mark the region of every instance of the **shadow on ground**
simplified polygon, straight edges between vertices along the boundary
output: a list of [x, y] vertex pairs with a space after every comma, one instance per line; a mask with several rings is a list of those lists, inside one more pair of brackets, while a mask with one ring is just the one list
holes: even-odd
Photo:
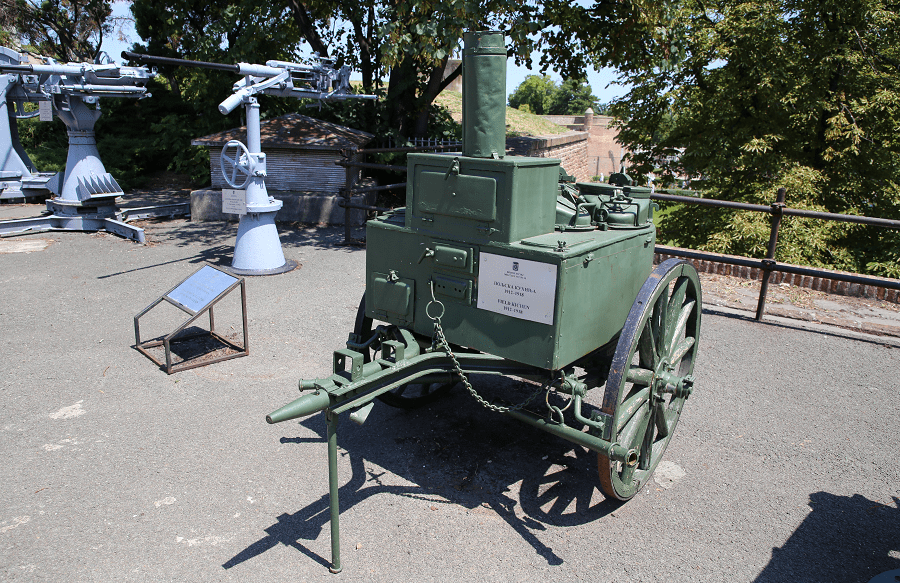
[[[192, 222], [181, 219], [173, 220], [164, 218], [136, 221], [132, 223], [148, 231], [150, 244], [159, 243], [172, 244], [183, 247], [197, 245], [208, 247], [225, 247], [232, 253], [238, 227], [238, 222], [215, 221], [205, 222]], [[365, 250], [365, 245], [342, 245], [345, 241], [345, 231], [344, 227], [310, 225], [301, 223], [287, 223], [277, 222], [276, 226], [283, 249], [288, 250], [293, 248], [310, 247], [317, 249], [337, 249], [350, 253]], [[365, 229], [361, 227], [350, 230], [354, 241], [364, 238]]]
[[780, 583], [786, 581], [833, 581], [865, 583], [880, 573], [900, 568], [900, 499], [893, 497], [893, 506], [870, 500], [861, 495], [840, 496], [824, 492], [810, 494], [809, 506], [813, 509], [782, 547], [773, 548], [771, 560], [753, 583]]
[[[418, 498], [434, 504], [454, 504], [469, 509], [480, 507], [492, 510], [507, 523], [511, 531], [528, 543], [549, 565], [560, 565], [564, 560], [534, 534], [550, 526], [574, 526], [601, 519], [620, 507], [621, 503], [607, 500], [597, 491], [597, 454], [480, 407], [458, 386], [446, 397], [423, 409], [406, 412], [378, 403], [365, 427], [357, 426], [343, 419], [338, 431], [339, 465], [350, 464], [353, 477], [339, 488], [342, 513], [372, 496], [388, 495]], [[325, 566], [331, 562], [309, 550], [301, 541], [318, 539], [330, 520], [327, 483], [322, 483], [322, 496], [297, 512], [278, 516], [265, 535], [222, 565], [226, 570], [256, 557], [280, 544], [292, 547]], [[321, 439], [281, 437], [282, 443], [294, 443], [301, 447], [320, 447], [324, 453], [325, 421], [319, 414], [300, 423], [320, 435]], [[390, 485], [382, 482], [383, 473], [376, 466], [414, 485]], [[518, 493], [513, 486], [521, 481]]]

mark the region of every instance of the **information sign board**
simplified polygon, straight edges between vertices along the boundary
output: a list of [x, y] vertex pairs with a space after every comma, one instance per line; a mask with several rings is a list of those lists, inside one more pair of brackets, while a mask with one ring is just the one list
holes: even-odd
[[244, 215], [247, 213], [246, 200], [246, 190], [224, 189], [222, 191], [222, 212], [228, 214]]
[[238, 281], [238, 278], [206, 265], [189, 277], [166, 295], [167, 298], [194, 313], [200, 312], [217, 297]]
[[553, 321], [557, 281], [557, 265], [481, 252], [479, 262], [478, 308], [526, 320], [552, 325]]
[[52, 105], [50, 101], [40, 101], [38, 104], [39, 117], [39, 121], [44, 122], [53, 120]]

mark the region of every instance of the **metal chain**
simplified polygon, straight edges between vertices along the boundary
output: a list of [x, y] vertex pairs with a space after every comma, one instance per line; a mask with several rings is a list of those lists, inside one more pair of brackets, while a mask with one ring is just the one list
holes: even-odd
[[494, 412], [503, 413], [520, 410], [525, 407], [546, 389], [549, 391], [549, 387], [541, 385], [528, 397], [522, 402], [517, 405], [506, 407], [495, 405], [484, 399], [474, 388], [463, 371], [459, 362], [449, 345], [443, 332], [440, 320], [444, 312], [444, 305], [434, 297], [433, 282], [431, 282], [432, 301], [428, 304], [434, 303], [441, 306], [441, 316], [431, 316], [426, 305], [426, 313], [434, 322], [434, 334], [432, 340], [432, 346], [440, 345], [450, 358], [453, 364], [454, 370], [470, 394], [484, 407]]

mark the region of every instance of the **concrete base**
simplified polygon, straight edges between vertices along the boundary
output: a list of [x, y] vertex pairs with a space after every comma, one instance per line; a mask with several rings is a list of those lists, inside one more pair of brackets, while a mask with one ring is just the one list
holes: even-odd
[[[308, 193], [290, 193], [269, 191], [269, 195], [282, 202], [284, 207], [276, 214], [276, 222], [296, 222], [326, 225], [345, 225], [345, 209], [337, 203], [343, 197], [336, 195]], [[191, 192], [191, 220], [196, 222], [209, 221], [235, 221], [239, 219], [238, 215], [222, 213], [221, 189], [204, 189]], [[365, 211], [357, 209], [350, 209], [351, 226], [359, 226], [364, 223]], [[352, 202], [360, 204], [373, 204], [362, 195], [352, 196]]]

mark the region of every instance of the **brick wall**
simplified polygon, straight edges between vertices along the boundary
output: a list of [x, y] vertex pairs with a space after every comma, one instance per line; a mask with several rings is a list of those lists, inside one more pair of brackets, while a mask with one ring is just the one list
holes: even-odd
[[587, 159], [588, 141], [588, 133], [581, 131], [574, 131], [553, 136], [512, 138], [508, 140], [508, 154], [534, 157], [559, 158], [564, 169], [579, 181], [589, 181], [592, 175]]
[[542, 117], [558, 125], [564, 126], [573, 131], [585, 131], [589, 133], [586, 166], [587, 177], [603, 174], [606, 178], [612, 173], [621, 171], [621, 158], [626, 152], [624, 148], [616, 142], [617, 131], [609, 125], [613, 122], [613, 117], [590, 114], [578, 116], [547, 115]]

